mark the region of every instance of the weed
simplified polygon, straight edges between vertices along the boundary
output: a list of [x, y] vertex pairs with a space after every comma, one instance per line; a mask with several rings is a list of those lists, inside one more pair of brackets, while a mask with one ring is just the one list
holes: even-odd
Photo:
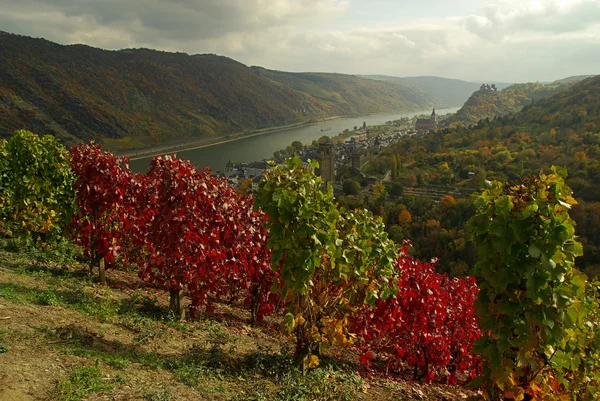
[[0, 353], [4, 353], [8, 352], [9, 348], [7, 345], [1, 344], [0, 345]]
[[80, 346], [76, 346], [68, 352], [80, 357], [84, 357], [99, 360], [101, 360], [108, 365], [117, 369], [122, 369], [127, 367], [131, 364], [130, 360], [117, 354], [112, 353], [86, 349]]
[[173, 395], [170, 390], [166, 389], [162, 389], [156, 391], [148, 392], [143, 395], [143, 399], [147, 401], [170, 401], [173, 399]]
[[58, 295], [53, 291], [49, 290], [36, 294], [34, 297], [34, 302], [40, 305], [51, 306], [57, 305], [60, 303]]
[[18, 253], [35, 261], [36, 265], [47, 263], [66, 264], [71, 264], [77, 261], [83, 261], [83, 253], [82, 248], [74, 244], [66, 238], [59, 238], [54, 241], [36, 244], [31, 239], [15, 238], [4, 238], [0, 240], [0, 249], [13, 253]]
[[350, 401], [355, 399], [357, 392], [364, 384], [361, 377], [353, 373], [349, 373], [335, 370], [332, 366], [327, 367], [325, 366], [312, 370], [305, 376], [298, 370], [294, 370], [290, 371], [279, 379], [280, 388], [279, 392], [272, 397], [272, 401], [307, 401], [317, 399], [325, 401]]
[[121, 385], [127, 383], [127, 380], [123, 377], [121, 375], [117, 374], [114, 378], [113, 380], [115, 384], [117, 384]]
[[95, 366], [85, 367], [75, 369], [68, 378], [60, 382], [52, 398], [53, 399], [63, 401], [77, 401], [81, 400], [90, 394], [94, 393], [110, 391], [113, 389], [113, 384], [104, 380], [99, 366], [97, 363]]

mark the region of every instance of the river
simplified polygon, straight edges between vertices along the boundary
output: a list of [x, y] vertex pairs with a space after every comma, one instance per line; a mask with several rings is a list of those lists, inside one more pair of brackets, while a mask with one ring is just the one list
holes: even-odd
[[[421, 114], [429, 115], [430, 109], [416, 112], [385, 114], [377, 114], [336, 119], [314, 124], [268, 133], [204, 147], [177, 152], [178, 157], [188, 159], [198, 166], [203, 167], [209, 167], [214, 171], [223, 170], [228, 162], [243, 162], [258, 161], [272, 157], [274, 152], [285, 148], [294, 141], [298, 140], [304, 144], [308, 144], [324, 135], [332, 137], [340, 133], [345, 129], [351, 130], [356, 126], [361, 126], [365, 122], [369, 125], [379, 125], [389, 121]], [[133, 171], [146, 172], [152, 157], [130, 161], [130, 167]], [[457, 112], [458, 108], [435, 110], [438, 115]]]

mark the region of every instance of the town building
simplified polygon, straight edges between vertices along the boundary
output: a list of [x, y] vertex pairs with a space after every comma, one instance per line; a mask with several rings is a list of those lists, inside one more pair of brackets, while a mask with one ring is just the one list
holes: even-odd
[[415, 130], [418, 131], [431, 131], [436, 129], [437, 128], [437, 124], [435, 112], [435, 108], [434, 107], [430, 118], [428, 119], [417, 119], [415, 126]]

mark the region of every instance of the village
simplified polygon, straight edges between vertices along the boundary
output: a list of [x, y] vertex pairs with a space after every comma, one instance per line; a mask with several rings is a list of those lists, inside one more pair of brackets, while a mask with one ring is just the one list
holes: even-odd
[[[333, 137], [325, 135], [308, 145], [304, 145], [297, 141], [281, 151], [276, 151], [273, 158], [243, 163], [239, 163], [230, 161], [223, 172], [219, 172], [220, 176], [227, 178], [231, 185], [238, 187], [245, 183], [247, 190], [256, 192], [264, 171], [274, 166], [279, 165], [288, 157], [298, 156], [308, 168], [310, 160], [317, 160], [320, 166], [316, 173], [326, 182], [332, 182], [335, 192], [340, 192], [342, 188], [342, 181], [345, 177], [340, 172], [349, 170], [352, 175], [362, 175], [361, 169], [372, 155], [377, 155], [383, 149], [405, 137], [418, 136], [424, 135], [438, 126], [434, 108], [430, 118], [403, 119], [394, 121], [387, 121], [384, 125], [368, 126], [364, 124], [351, 130], [345, 130]], [[389, 174], [385, 174], [382, 181], [389, 181]]]

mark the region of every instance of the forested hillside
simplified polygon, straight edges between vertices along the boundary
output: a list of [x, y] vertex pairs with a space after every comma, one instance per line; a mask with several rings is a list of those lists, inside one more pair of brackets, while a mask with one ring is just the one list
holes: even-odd
[[[433, 255], [440, 257], [442, 269], [459, 275], [470, 270], [476, 259], [476, 251], [464, 231], [464, 224], [473, 212], [467, 194], [481, 187], [487, 181], [496, 179], [516, 183], [549, 169], [551, 165], [566, 167], [568, 174], [566, 182], [574, 191], [574, 196], [580, 203], [571, 209], [577, 225], [576, 231], [584, 245], [584, 256], [578, 259], [578, 266], [590, 274], [600, 276], [600, 234], [598, 220], [600, 205], [600, 190], [597, 184], [600, 180], [600, 77], [587, 79], [564, 90], [524, 108], [521, 112], [488, 120], [481, 120], [477, 125], [442, 128], [423, 137], [412, 136], [404, 139], [386, 149], [378, 156], [369, 160], [368, 167], [381, 173], [398, 166], [394, 184], [404, 185], [404, 194], [384, 204], [370, 199], [356, 199], [350, 196], [341, 200], [346, 204], [368, 206], [372, 211], [383, 216], [391, 236], [396, 240], [406, 237], [414, 240], [416, 256]], [[432, 188], [440, 195], [437, 199], [425, 196]], [[449, 196], [437, 203], [445, 192]]]
[[455, 79], [451, 79], [432, 76], [406, 77], [399, 77], [380, 75], [370, 75], [365, 77], [384, 81], [409, 87], [422, 93], [429, 95], [436, 106], [441, 107], [453, 107], [462, 106], [472, 93], [478, 89], [481, 84]]
[[425, 106], [433, 103], [433, 97], [403, 85], [375, 80], [352, 75], [324, 73], [294, 73], [269, 70], [258, 67], [253, 67], [254, 71], [259, 75], [303, 93], [312, 97], [343, 114], [374, 113], [384, 110], [390, 110], [390, 106], [405, 109], [409, 109], [417, 105]]
[[0, 137], [8, 137], [14, 130], [25, 128], [54, 135], [67, 144], [94, 139], [117, 148], [145, 146], [187, 138], [203, 137], [294, 123], [340, 115], [417, 109], [429, 105], [428, 100], [409, 89], [377, 81], [333, 74], [297, 75], [312, 80], [310, 85], [291, 85], [279, 79], [281, 73], [254, 70], [229, 58], [213, 55], [191, 55], [142, 49], [107, 51], [82, 45], [63, 46], [49, 41], [4, 33], [0, 34]]
[[503, 89], [490, 87], [489, 85], [482, 85], [480, 89], [472, 94], [459, 111], [448, 119], [445, 124], [450, 126], [474, 124], [481, 119], [492, 118], [518, 112], [524, 107], [533, 104], [538, 101], [560, 91], [573, 84], [582, 80], [585, 76], [579, 77], [571, 77], [548, 84], [534, 83], [515, 84]]

